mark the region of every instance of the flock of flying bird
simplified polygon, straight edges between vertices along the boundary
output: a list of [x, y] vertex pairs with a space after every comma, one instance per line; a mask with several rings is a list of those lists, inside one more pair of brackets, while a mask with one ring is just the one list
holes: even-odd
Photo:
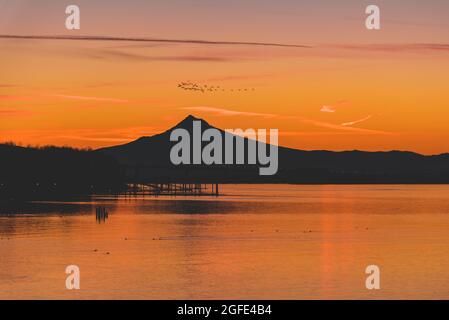
[[199, 84], [188, 81], [189, 82], [182, 82], [178, 84], [178, 88], [182, 89], [182, 90], [199, 92], [203, 93], [208, 92], [244, 92], [255, 91], [255, 88], [239, 88], [227, 89], [220, 86], [216, 86], [206, 85]]

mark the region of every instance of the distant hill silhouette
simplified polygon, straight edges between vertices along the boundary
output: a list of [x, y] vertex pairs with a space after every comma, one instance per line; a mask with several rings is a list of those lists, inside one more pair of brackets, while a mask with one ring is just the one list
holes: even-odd
[[[173, 166], [170, 160], [170, 149], [176, 142], [170, 142], [170, 134], [172, 130], [179, 128], [187, 129], [191, 134], [193, 121], [201, 121], [203, 131], [209, 128], [214, 128], [205, 121], [190, 115], [174, 127], [162, 133], [149, 137], [142, 137], [132, 142], [122, 145], [99, 149], [96, 152], [111, 156], [117, 160], [124, 170], [125, 180], [137, 182], [141, 181], [152, 182], [205, 182], [228, 183], [378, 183], [449, 183], [449, 154], [426, 156], [411, 152], [396, 151], [380, 152], [347, 151], [343, 152], [321, 151], [303, 151], [279, 146], [279, 169], [277, 174], [273, 176], [259, 176], [258, 172], [259, 165], [185, 165]], [[245, 151], [248, 142], [245, 138]], [[223, 137], [225, 132], [220, 130]]]

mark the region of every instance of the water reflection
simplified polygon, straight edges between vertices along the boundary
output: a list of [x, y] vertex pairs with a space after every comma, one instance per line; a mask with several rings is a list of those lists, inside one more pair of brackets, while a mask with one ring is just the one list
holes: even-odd
[[94, 204], [90, 202], [76, 201], [78, 202], [20, 202], [10, 201], [0, 202], [0, 216], [33, 215], [38, 215], [42, 214], [47, 215], [69, 215], [78, 214], [76, 215], [90, 214], [92, 210]]
[[175, 201], [169, 200], [159, 200], [157, 201], [152, 201], [141, 203], [137, 208], [140, 213], [153, 213], [155, 212], [175, 214], [189, 214], [187, 215], [196, 214], [216, 214], [231, 213], [241, 211], [241, 206], [237, 203], [232, 202], [201, 200], [179, 200]]
[[[106, 298], [199, 299], [206, 298], [219, 299], [378, 298], [446, 298], [449, 291], [449, 278], [447, 271], [449, 264], [449, 186], [261, 186], [222, 186], [224, 196], [216, 198], [153, 198], [131, 199], [98, 198], [90, 201], [0, 204], [0, 298]], [[79, 264], [84, 275], [81, 293], [64, 291], [65, 267], [70, 264]], [[365, 266], [375, 263], [381, 267], [383, 288], [375, 296], [364, 288]]]
[[96, 221], [99, 223], [105, 223], [106, 221], [109, 217], [109, 213], [105, 207], [97, 207], [96, 210]]

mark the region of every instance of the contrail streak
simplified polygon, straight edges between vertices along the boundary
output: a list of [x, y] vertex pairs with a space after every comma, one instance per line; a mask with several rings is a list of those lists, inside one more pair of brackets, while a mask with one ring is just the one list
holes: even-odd
[[368, 115], [368, 116], [359, 120], [348, 122], [343, 123], [340, 125], [345, 126], [350, 126], [363, 122], [372, 118], [372, 115]]
[[77, 36], [47, 35], [0, 35], [0, 39], [20, 39], [27, 40], [25, 39], [38, 40], [66, 40], [89, 41], [106, 41], [137, 42], [147, 42], [170, 43], [193, 44], [216, 45], [232, 45], [255, 46], [287, 47], [304, 48], [311, 48], [311, 46], [295, 44], [272, 43], [266, 42], [252, 42], [230, 41], [214, 41], [206, 40], [184, 39], [174, 39], [152, 38], [119, 37], [109, 36]]

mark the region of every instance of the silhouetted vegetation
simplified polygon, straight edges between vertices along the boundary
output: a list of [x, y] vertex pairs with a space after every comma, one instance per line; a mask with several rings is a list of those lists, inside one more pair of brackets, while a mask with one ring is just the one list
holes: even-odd
[[67, 147], [55, 147], [51, 146], [41, 147], [23, 147], [10, 143], [0, 144], [0, 198], [7, 199], [34, 198], [38, 199], [75, 196], [80, 195], [89, 195], [95, 193], [111, 193], [119, 191], [123, 186], [120, 168], [114, 158], [88, 150], [80, 150]]

